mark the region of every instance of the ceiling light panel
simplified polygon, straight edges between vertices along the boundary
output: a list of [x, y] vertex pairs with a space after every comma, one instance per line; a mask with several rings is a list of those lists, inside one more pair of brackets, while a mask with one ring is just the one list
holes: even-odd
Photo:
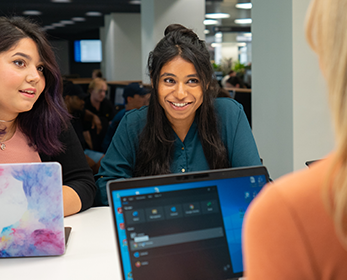
[[236, 3], [236, 8], [241, 9], [251, 9], [252, 7], [252, 3], [238, 3], [237, 5]]
[[72, 1], [70, 0], [51, 0], [51, 2], [58, 3], [69, 3]]
[[252, 23], [252, 19], [248, 18], [244, 18], [246, 19], [235, 19], [234, 23], [235, 22], [237, 24], [250, 24]]
[[90, 11], [86, 13], [86, 16], [94, 16], [95, 17], [102, 16], [102, 13], [100, 12], [94, 11]]
[[23, 15], [32, 15], [37, 16], [35, 15], [39, 15], [43, 14], [39, 11], [35, 10], [25, 10], [27, 11], [23, 11]]
[[204, 25], [214, 25], [218, 24], [218, 20], [212, 19], [207, 19], [203, 21]]
[[206, 18], [215, 19], [225, 19], [230, 17], [231, 16], [227, 13], [210, 13], [205, 15]]
[[64, 27], [65, 25], [61, 23], [53, 23], [52, 26], [57, 27]]
[[69, 25], [74, 24], [76, 23], [72, 20], [62, 20], [59, 22], [65, 25]]
[[71, 19], [75, 22], [82, 22], [87, 20], [83, 17], [74, 17]]

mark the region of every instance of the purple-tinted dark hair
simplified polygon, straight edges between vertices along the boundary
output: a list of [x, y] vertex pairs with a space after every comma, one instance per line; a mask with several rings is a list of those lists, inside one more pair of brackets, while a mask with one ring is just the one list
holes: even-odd
[[18, 126], [27, 137], [31, 146], [35, 147], [38, 152], [50, 155], [56, 155], [64, 149], [63, 144], [59, 141], [59, 136], [63, 130], [67, 128], [69, 120], [69, 115], [65, 107], [62, 95], [62, 81], [58, 65], [55, 59], [54, 53], [49, 43], [39, 25], [24, 17], [14, 17], [10, 18], [4, 17], [0, 17], [0, 53], [7, 51], [18, 44], [21, 39], [28, 38], [32, 39], [36, 44], [38, 49], [39, 55], [44, 67], [44, 74], [46, 85], [43, 91], [31, 110], [27, 112], [20, 113], [17, 118], [17, 122]]

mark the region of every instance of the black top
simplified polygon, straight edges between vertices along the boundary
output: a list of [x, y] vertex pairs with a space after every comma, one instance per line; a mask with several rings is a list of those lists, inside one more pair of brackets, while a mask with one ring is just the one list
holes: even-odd
[[99, 117], [102, 125], [102, 131], [99, 133], [96, 132], [96, 128], [92, 129], [91, 128], [91, 122], [84, 122], [84, 128], [82, 129], [90, 131], [90, 133], [93, 145], [93, 150], [97, 151], [102, 152], [102, 143], [106, 134], [108, 128], [110, 123], [112, 120], [115, 114], [115, 106], [106, 98], [101, 102], [99, 110], [96, 109], [92, 104], [90, 100], [90, 96], [88, 96], [85, 100], [85, 107], [83, 107]]
[[109, 100], [105, 97], [103, 101], [100, 103], [100, 107], [98, 111], [92, 104], [90, 98], [90, 94], [85, 100], [85, 107], [83, 108], [87, 109], [98, 116], [100, 118], [105, 119], [109, 122], [111, 122], [115, 114], [115, 107], [110, 100]]
[[63, 180], [63, 184], [68, 186], [75, 190], [80, 198], [82, 206], [80, 211], [84, 211], [92, 206], [96, 192], [96, 187], [92, 171], [88, 165], [79, 140], [72, 126], [70, 124], [68, 130], [64, 131], [59, 137], [60, 141], [65, 145], [65, 151], [55, 156], [51, 156], [40, 153], [41, 162], [58, 161], [62, 166]]
[[76, 111], [71, 114], [72, 116], [71, 123], [76, 133], [78, 138], [80, 141], [83, 150], [87, 149], [91, 149], [90, 148], [85, 139], [83, 133], [84, 129], [83, 128], [83, 121], [85, 112], [84, 108], [83, 111]]

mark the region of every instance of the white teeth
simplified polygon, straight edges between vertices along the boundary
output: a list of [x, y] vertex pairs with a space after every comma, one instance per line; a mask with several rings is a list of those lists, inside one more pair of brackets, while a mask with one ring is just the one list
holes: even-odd
[[182, 107], [187, 105], [189, 103], [175, 103], [173, 102], [171, 103], [177, 107]]
[[33, 94], [34, 92], [35, 91], [31, 91], [27, 90], [29, 91], [25, 90], [22, 90], [22, 92], [29, 93], [29, 94]]

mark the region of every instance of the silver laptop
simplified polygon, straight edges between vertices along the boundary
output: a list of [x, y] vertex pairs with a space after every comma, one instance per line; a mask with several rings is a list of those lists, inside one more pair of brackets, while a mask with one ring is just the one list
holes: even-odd
[[107, 186], [109, 199], [120, 257], [123, 280], [160, 279], [170, 280], [215, 279], [225, 280], [242, 277], [243, 271], [241, 240], [241, 232], [244, 213], [251, 201], [268, 181], [268, 172], [264, 166], [257, 167], [213, 170], [193, 173], [177, 174], [109, 181]]
[[0, 164], [0, 258], [19, 257], [54, 256], [64, 254], [68, 235], [69, 235], [71, 228], [64, 229], [64, 220], [62, 190], [62, 175], [60, 163], [36, 163]]

